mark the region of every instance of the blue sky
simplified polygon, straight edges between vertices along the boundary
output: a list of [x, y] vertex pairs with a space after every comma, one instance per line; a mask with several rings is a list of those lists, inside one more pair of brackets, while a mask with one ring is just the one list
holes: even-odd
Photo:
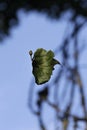
[[[30, 58], [28, 54], [29, 50], [35, 51], [36, 49], [41, 47], [46, 49], [49, 50], [49, 49], [54, 50], [60, 43], [61, 45], [62, 38], [66, 28], [67, 24], [67, 22], [62, 20], [60, 21], [51, 21], [44, 16], [36, 13], [26, 14], [22, 11], [19, 11], [18, 14], [19, 21], [19, 25], [15, 27], [13, 27], [10, 31], [11, 35], [7, 38], [4, 40], [2, 45], [0, 45], [0, 130], [38, 130], [38, 124], [37, 119], [29, 110], [27, 105], [28, 101], [28, 96], [29, 84], [33, 76], [32, 75], [32, 69], [31, 62]], [[49, 130], [53, 130], [53, 125], [54, 124], [50, 123]], [[61, 57], [58, 57], [60, 61], [61, 61]], [[85, 52], [84, 53], [85, 56], [87, 53]], [[52, 121], [53, 120], [49, 121], [52, 122]]]
[[[36, 49], [41, 47], [49, 50], [50, 49], [54, 50], [58, 44], [59, 43], [60, 44], [62, 36], [62, 34], [64, 30], [61, 30], [61, 26], [65, 28], [65, 24], [58, 22], [54, 21], [52, 22], [45, 17], [46, 16], [42, 17], [41, 15], [33, 13], [31, 14], [24, 14], [22, 11], [18, 13], [19, 22], [19, 26], [14, 27], [10, 30], [11, 34], [11, 36], [7, 38], [3, 41], [3, 45], [0, 45], [0, 129], [3, 130], [33, 130], [35, 126], [35, 130], [38, 130], [38, 127], [37, 118], [31, 114], [28, 108], [27, 103], [28, 96], [29, 84], [32, 78], [32, 72], [31, 74], [32, 69], [31, 62], [30, 58], [28, 54], [29, 50], [31, 50], [35, 51]], [[32, 120], [34, 122], [34, 126], [32, 122]]]

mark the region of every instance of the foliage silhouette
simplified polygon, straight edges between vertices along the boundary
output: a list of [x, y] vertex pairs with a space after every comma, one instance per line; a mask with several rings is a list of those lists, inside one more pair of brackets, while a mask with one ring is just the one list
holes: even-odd
[[52, 18], [58, 19], [61, 15], [62, 17], [64, 13], [68, 11], [72, 13], [73, 16], [72, 16], [71, 20], [74, 20], [75, 16], [81, 16], [86, 18], [87, 16], [87, 1], [85, 0], [49, 0], [51, 1], [47, 0], [36, 0], [38, 1], [32, 0], [0, 0], [0, 40], [1, 40], [7, 35], [9, 35], [9, 29], [13, 26], [18, 24], [18, 20], [17, 15], [18, 10], [22, 9], [29, 12], [33, 11], [37, 11], [41, 13], [45, 13], [47, 15]]

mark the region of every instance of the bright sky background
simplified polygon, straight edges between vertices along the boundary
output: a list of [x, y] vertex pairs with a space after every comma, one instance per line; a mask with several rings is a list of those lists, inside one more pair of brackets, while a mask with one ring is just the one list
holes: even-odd
[[[4, 42], [0, 47], [0, 130], [39, 130], [38, 126], [37, 117], [36, 117], [29, 111], [27, 103], [28, 103], [28, 96], [29, 84], [32, 78], [32, 74], [31, 72], [32, 70], [31, 61], [28, 53], [30, 49], [31, 50], [35, 51], [36, 49], [41, 47], [46, 49], [49, 50], [49, 49], [53, 50], [59, 45], [57, 44], [61, 44], [62, 39], [67, 23], [66, 21], [52, 21], [46, 18], [45, 16], [34, 13], [28, 14], [26, 14], [21, 11], [18, 14], [19, 21], [19, 25], [11, 29], [11, 36], [7, 38], [2, 42]], [[51, 123], [50, 126], [51, 130], [53, 130], [52, 125]], [[87, 53], [84, 53], [85, 56]]]

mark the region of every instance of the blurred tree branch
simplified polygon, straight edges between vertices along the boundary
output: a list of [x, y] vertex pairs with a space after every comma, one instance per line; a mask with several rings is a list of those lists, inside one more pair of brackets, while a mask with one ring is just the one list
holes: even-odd
[[[81, 76], [79, 64], [81, 52], [82, 52], [83, 46], [80, 46], [78, 39], [80, 30], [85, 26], [86, 22], [87, 21], [83, 21], [83, 23], [79, 23], [77, 20], [78, 17], [76, 15], [76, 19], [74, 21], [74, 27], [72, 33], [69, 34], [71, 35], [66, 36], [66, 37], [62, 43], [61, 43], [60, 47], [56, 48], [57, 49], [53, 52], [60, 53], [61, 53], [62, 57], [62, 61], [63, 67], [61, 67], [58, 71], [56, 76], [52, 83], [53, 84], [48, 84], [48, 86], [45, 86], [44, 84], [44, 89], [42, 90], [40, 90], [41, 92], [38, 90], [37, 95], [40, 93], [42, 96], [39, 96], [40, 103], [41, 103], [42, 105], [43, 101], [48, 104], [50, 106], [55, 109], [56, 114], [55, 118], [56, 118], [58, 122], [59, 120], [63, 123], [62, 124], [64, 130], [68, 129], [69, 123], [70, 123], [70, 119], [73, 119], [73, 123], [74, 123], [73, 129], [76, 129], [80, 127], [78, 124], [78, 122], [84, 122], [86, 127], [85, 130], [87, 129], [87, 111], [86, 104], [87, 104], [84, 92], [84, 88]], [[72, 107], [76, 107], [74, 106], [76, 105], [74, 100], [75, 96], [76, 88], [78, 88], [78, 92], [80, 95], [80, 99], [75, 99], [78, 100], [79, 100], [81, 104], [80, 107], [84, 109], [83, 110], [84, 116], [81, 116], [77, 114], [79, 114], [78, 111], [76, 116], [76, 114], [73, 114], [72, 111]], [[53, 93], [54, 101], [49, 101], [49, 97], [51, 86], [54, 88]], [[61, 98], [59, 98], [59, 91], [62, 85], [62, 80], [65, 80], [64, 87], [62, 90]], [[68, 101], [63, 99], [67, 97], [67, 93], [69, 95], [68, 100]], [[46, 88], [48, 88], [48, 93], [44, 93]], [[63, 105], [64, 103], [65, 105], [62, 111], [61, 105]], [[44, 94], [46, 97], [42, 101], [42, 98]], [[44, 109], [44, 106], [40, 108], [43, 109]], [[71, 40], [73, 40], [73, 43], [71, 43]], [[72, 52], [70, 49], [72, 46]], [[38, 101], [38, 97], [36, 100]], [[47, 130], [46, 128], [45, 126], [45, 130]], [[70, 91], [67, 90], [70, 89]], [[73, 60], [73, 64], [72, 62]], [[33, 91], [32, 92], [33, 94]]]

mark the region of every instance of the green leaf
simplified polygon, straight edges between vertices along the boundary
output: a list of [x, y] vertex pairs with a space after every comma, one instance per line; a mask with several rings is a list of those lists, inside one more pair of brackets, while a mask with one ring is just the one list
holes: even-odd
[[39, 48], [39, 50], [38, 48], [34, 54], [33, 59], [32, 56], [32, 51], [29, 52], [30, 56], [31, 56], [33, 69], [32, 72], [35, 78], [35, 82], [39, 85], [39, 84], [43, 84], [49, 81], [50, 77], [51, 79], [52, 72], [54, 69], [54, 65], [59, 64], [61, 63], [55, 59], [54, 58], [54, 54], [51, 50], [47, 51], [45, 49], [41, 48]]

